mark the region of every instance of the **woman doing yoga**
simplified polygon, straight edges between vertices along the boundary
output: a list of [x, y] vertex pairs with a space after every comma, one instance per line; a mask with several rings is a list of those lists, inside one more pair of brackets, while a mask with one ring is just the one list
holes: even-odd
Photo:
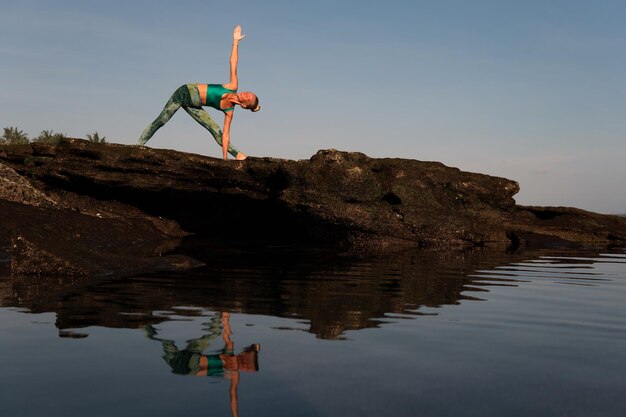
[[[233, 33], [233, 42], [230, 60], [230, 82], [226, 84], [186, 84], [178, 88], [169, 99], [161, 113], [144, 131], [139, 140], [139, 145], [144, 145], [155, 133], [161, 127], [170, 119], [177, 110], [181, 107], [193, 118], [210, 132], [222, 149], [224, 159], [227, 159], [229, 153], [238, 160], [246, 159], [246, 155], [238, 151], [230, 142], [230, 128], [233, 117], [233, 111], [236, 105], [254, 112], [261, 110], [257, 96], [251, 92], [245, 92], [237, 93], [238, 85], [237, 71], [238, 57], [238, 43], [246, 36], [241, 34], [241, 27], [237, 26]], [[217, 124], [202, 107], [205, 106], [212, 107], [224, 113], [224, 123], [223, 132]]]

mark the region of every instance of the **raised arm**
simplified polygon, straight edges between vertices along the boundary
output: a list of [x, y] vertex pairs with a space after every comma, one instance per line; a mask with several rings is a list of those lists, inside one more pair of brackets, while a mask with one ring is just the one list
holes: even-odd
[[230, 81], [228, 84], [224, 84], [224, 87], [229, 89], [238, 90], [237, 66], [238, 62], [238, 47], [239, 41], [245, 37], [241, 32], [241, 26], [239, 25], [234, 29], [233, 36], [233, 41], [230, 59]]

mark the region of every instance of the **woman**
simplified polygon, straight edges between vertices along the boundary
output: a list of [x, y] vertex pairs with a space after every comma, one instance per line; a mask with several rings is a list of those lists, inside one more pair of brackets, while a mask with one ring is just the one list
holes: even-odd
[[[226, 161], [229, 153], [238, 160], [246, 159], [246, 155], [240, 152], [230, 144], [230, 128], [233, 117], [233, 109], [237, 105], [255, 112], [260, 110], [257, 96], [251, 92], [245, 92], [237, 93], [238, 85], [237, 70], [239, 41], [245, 37], [241, 32], [241, 28], [238, 24], [233, 33], [233, 43], [230, 60], [230, 82], [226, 84], [187, 84], [178, 88], [168, 101], [160, 114], [144, 131], [139, 140], [139, 144], [143, 145], [153, 136], [155, 132], [167, 122], [177, 110], [181, 107], [192, 117], [212, 134], [218, 144], [222, 147], [223, 157]], [[201, 106], [209, 106], [224, 112], [224, 127], [222, 132], [219, 126]]]

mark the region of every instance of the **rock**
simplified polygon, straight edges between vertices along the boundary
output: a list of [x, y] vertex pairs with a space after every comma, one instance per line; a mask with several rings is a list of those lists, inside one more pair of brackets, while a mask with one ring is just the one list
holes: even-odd
[[79, 264], [73, 262], [66, 256], [57, 256], [49, 250], [44, 247], [40, 247], [21, 236], [12, 239], [12, 248], [11, 271], [15, 274], [38, 275], [45, 274], [71, 276], [69, 277], [82, 276], [88, 276], [90, 270]]
[[15, 275], [56, 275], [69, 277], [84, 278], [111, 276], [123, 276], [162, 269], [176, 270], [198, 266], [199, 262], [183, 256], [161, 256], [178, 247], [180, 239], [169, 236], [155, 227], [152, 219], [136, 217], [120, 218], [89, 215], [61, 207], [57, 204], [50, 208], [45, 198], [41, 207], [0, 199], [0, 256], [3, 248], [8, 248], [10, 255], [10, 274]]
[[18, 174], [12, 169], [4, 165], [0, 164], [0, 199], [9, 201], [18, 202], [29, 205], [40, 207], [53, 207], [56, 203], [40, 191], [36, 189], [24, 178]]
[[539, 244], [624, 244], [626, 237], [626, 220], [622, 217], [601, 215], [570, 208], [549, 208], [517, 206], [513, 197], [520, 189], [516, 181], [480, 174], [466, 172], [437, 163], [395, 158], [370, 158], [361, 153], [322, 150], [308, 160], [295, 161], [272, 158], [249, 158], [244, 161], [229, 161], [168, 150], [113, 144], [97, 144], [77, 139], [66, 139], [56, 146], [36, 144], [0, 148], [0, 163], [6, 164], [48, 195], [60, 195], [59, 201], [73, 201], [85, 211], [94, 211], [94, 207], [107, 206], [114, 217], [126, 218], [124, 211], [114, 206], [128, 207], [157, 219], [177, 222], [185, 231], [233, 241], [328, 244], [356, 250], [368, 250], [402, 246], [470, 247], [504, 243], [515, 246]]
[[576, 246], [582, 243], [592, 243], [613, 246], [626, 246], [626, 223], [623, 217], [615, 215], [605, 215], [568, 207], [546, 207], [516, 206], [506, 224], [508, 229], [507, 234], [515, 246], [531, 246], [535, 247], [556, 246]]

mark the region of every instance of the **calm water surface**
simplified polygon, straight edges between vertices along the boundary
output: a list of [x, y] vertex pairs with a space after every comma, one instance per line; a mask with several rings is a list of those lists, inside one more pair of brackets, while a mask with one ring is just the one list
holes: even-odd
[[0, 416], [232, 416], [435, 416], [626, 416], [626, 252], [548, 250], [513, 254], [497, 251], [406, 253], [381, 257], [356, 258], [283, 249], [224, 251], [203, 242], [191, 242], [185, 250], [209, 265], [190, 272], [142, 275], [134, 278], [101, 280], [86, 283], [69, 279], [8, 278], [8, 257], [0, 254]]

